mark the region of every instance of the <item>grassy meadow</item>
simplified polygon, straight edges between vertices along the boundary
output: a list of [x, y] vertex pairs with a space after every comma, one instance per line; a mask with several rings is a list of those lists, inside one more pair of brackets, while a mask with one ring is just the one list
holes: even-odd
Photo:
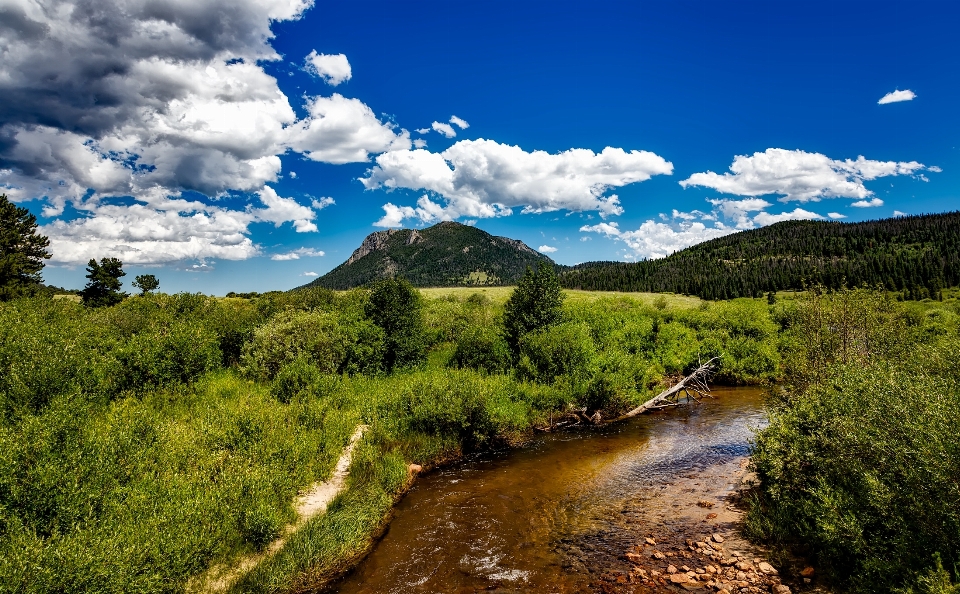
[[[958, 440], [956, 375], [948, 370], [949, 349], [957, 347], [957, 301], [900, 304], [889, 299], [847, 303], [834, 296], [784, 295], [772, 304], [765, 298], [710, 302], [684, 296], [567, 291], [559, 322], [523, 336], [513, 351], [500, 331], [510, 288], [422, 289], [412, 343], [423, 352], [407, 359], [365, 290], [335, 292], [319, 289], [229, 299], [190, 294], [134, 296], [115, 306], [91, 309], [69, 300], [33, 298], [0, 303], [0, 592], [177, 592], [197, 588], [197, 578], [209, 568], [265, 548], [293, 518], [296, 493], [327, 477], [357, 424], [370, 425], [353, 458], [348, 488], [329, 508], [290, 537], [281, 550], [233, 585], [236, 592], [279, 592], [306, 589], [331, 577], [365, 550], [409, 480], [408, 463], [435, 466], [477, 450], [521, 445], [535, 428], [575, 407], [610, 418], [638, 404], [704, 359], [721, 357], [719, 382], [735, 384], [794, 381], [772, 409], [772, 426], [758, 437], [756, 464], [768, 490], [759, 494], [750, 524], [758, 537], [788, 545], [799, 539], [820, 538], [829, 554], [845, 554], [845, 514], [860, 513], [858, 491], [821, 493], [822, 479], [859, 471], [878, 493], [869, 505], [900, 504], [895, 488], [919, 489], [923, 481], [957, 476]], [[923, 496], [942, 498], [940, 507], [925, 506], [924, 521], [892, 525], [919, 530], [947, 521], [914, 569], [923, 570], [937, 551], [945, 563], [956, 562], [957, 538], [949, 479], [941, 491], [927, 486]], [[837, 458], [844, 447], [867, 448], [887, 439], [889, 472], [869, 470], [870, 457], [814, 468], [814, 477], [803, 464], [812, 451]], [[850, 405], [845, 398], [865, 394], [855, 402], [892, 404], [874, 395], [877, 385], [896, 394], [922, 390], [894, 410], [903, 421], [883, 431], [859, 420], [884, 425], [881, 404]], [[879, 317], [850, 322], [851, 333], [870, 345], [865, 354], [837, 359], [853, 341], [833, 334], [838, 319], [881, 306]], [[855, 413], [851, 440], [832, 443], [814, 428], [821, 418], [838, 422]], [[838, 528], [823, 536], [795, 528], [817, 520], [817, 506], [834, 506]], [[897, 426], [933, 440], [922, 450], [896, 458]], [[896, 474], [900, 464], [947, 451], [947, 456], [913, 477]], [[860, 560], [879, 553], [870, 526], [858, 526]], [[862, 570], [860, 565], [836, 565], [838, 581]], [[893, 584], [885, 566], [871, 574]], [[811, 444], [795, 437], [812, 431]]]

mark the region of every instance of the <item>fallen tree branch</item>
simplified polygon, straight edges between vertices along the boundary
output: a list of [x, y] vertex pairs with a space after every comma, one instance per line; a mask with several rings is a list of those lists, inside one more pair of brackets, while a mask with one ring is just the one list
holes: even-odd
[[691, 389], [702, 396], [709, 395], [709, 390], [707, 382], [714, 369], [713, 363], [720, 357], [714, 357], [699, 367], [692, 373], [676, 384], [634, 409], [614, 420], [630, 418], [648, 411], [679, 405], [678, 399], [681, 391], [687, 392], [688, 384], [691, 384]]

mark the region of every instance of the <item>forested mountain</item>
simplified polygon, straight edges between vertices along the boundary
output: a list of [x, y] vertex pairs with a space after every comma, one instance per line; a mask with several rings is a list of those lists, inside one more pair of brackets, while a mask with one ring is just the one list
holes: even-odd
[[760, 295], [769, 291], [801, 288], [808, 283], [820, 283], [829, 288], [866, 284], [902, 292], [905, 298], [937, 297], [940, 288], [960, 285], [960, 211], [951, 213], [903, 217], [857, 223], [810, 221], [790, 221], [734, 234], [699, 244], [662, 259], [633, 263], [599, 262], [586, 263], [560, 272], [563, 287], [592, 290], [669, 292], [697, 295], [708, 300]]
[[323, 276], [306, 285], [335, 289], [347, 289], [392, 276], [402, 276], [418, 287], [443, 286], [498, 285], [516, 284], [528, 266], [535, 269], [541, 260], [553, 264], [551, 259], [535, 251], [521, 241], [492, 235], [477, 228], [453, 222], [443, 222], [422, 230], [405, 229], [380, 231], [369, 235], [347, 261]]

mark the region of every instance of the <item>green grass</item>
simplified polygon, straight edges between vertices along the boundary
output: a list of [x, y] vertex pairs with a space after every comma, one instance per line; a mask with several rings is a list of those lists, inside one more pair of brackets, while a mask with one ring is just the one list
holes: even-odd
[[519, 361], [507, 353], [495, 362], [459, 355], [497, 339], [508, 288], [424, 289], [423, 342], [428, 348], [424, 363], [387, 373], [382, 363], [381, 333], [366, 316], [367, 292], [314, 290], [265, 294], [252, 299], [218, 299], [195, 295], [133, 297], [114, 307], [92, 310], [70, 302], [36, 298], [0, 304], [0, 592], [179, 592], [214, 565], [228, 564], [263, 547], [294, 519], [292, 503], [298, 491], [327, 476], [358, 422], [372, 426], [354, 457], [348, 490], [323, 514], [292, 535], [281, 550], [238, 583], [237, 591], [301, 590], [331, 576], [367, 547], [407, 482], [406, 464], [436, 465], [484, 448], [521, 445], [534, 427], [572, 404], [602, 411], [606, 419], [647, 398], [670, 375], [681, 373], [715, 353], [723, 356], [723, 381], [758, 382], [777, 376], [784, 344], [775, 319], [788, 303], [770, 309], [762, 299], [713, 304], [678, 296], [568, 292], [561, 325], [526, 338]]

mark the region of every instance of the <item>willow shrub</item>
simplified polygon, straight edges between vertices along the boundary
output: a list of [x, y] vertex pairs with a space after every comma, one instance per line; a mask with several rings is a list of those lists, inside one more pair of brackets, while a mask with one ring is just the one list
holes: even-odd
[[955, 367], [960, 338], [939, 314], [920, 316], [909, 324], [902, 309], [881, 296], [858, 290], [829, 296], [813, 295], [799, 305], [792, 330], [809, 341], [797, 343], [801, 360], [791, 384], [772, 401], [770, 424], [758, 434], [752, 462], [760, 482], [748, 516], [748, 526], [755, 537], [788, 546], [796, 546], [815, 559], [824, 573], [845, 588], [863, 592], [887, 591], [912, 585], [917, 575], [933, 569], [933, 553], [941, 555], [945, 568], [960, 565], [960, 370]]

